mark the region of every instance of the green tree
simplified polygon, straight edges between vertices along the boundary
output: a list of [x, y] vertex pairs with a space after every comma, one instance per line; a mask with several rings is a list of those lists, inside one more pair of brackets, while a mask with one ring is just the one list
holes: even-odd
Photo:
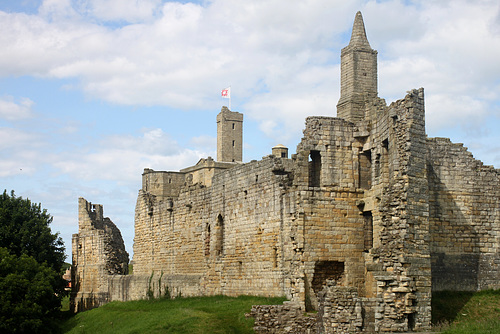
[[18, 256], [10, 254], [6, 248], [0, 248], [0, 332], [5, 333], [50, 333], [57, 329], [55, 320], [59, 314], [60, 300], [54, 288], [61, 284], [61, 275], [45, 263], [40, 264], [32, 257], [25, 254]]
[[15, 196], [14, 191], [9, 195], [6, 189], [0, 197], [0, 247], [8, 248], [11, 254], [19, 256], [25, 254], [32, 257], [40, 264], [45, 263], [57, 272], [61, 272], [65, 258], [63, 241], [57, 233], [53, 235], [49, 226], [53, 219], [44, 208], [42, 211], [40, 204], [33, 204], [30, 200]]
[[30, 200], [15, 196], [14, 191], [9, 195], [5, 190], [0, 197], [0, 332], [19, 333], [33, 333], [50, 332], [54, 329], [52, 325], [59, 311], [65, 283], [62, 277], [62, 272], [65, 258], [63, 241], [57, 234], [53, 234], [49, 226], [53, 219], [40, 204], [33, 204]]

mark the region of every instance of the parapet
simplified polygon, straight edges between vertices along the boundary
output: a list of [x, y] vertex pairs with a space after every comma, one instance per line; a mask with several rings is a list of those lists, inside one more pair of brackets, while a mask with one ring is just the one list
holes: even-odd
[[219, 172], [233, 167], [237, 165], [241, 164], [241, 162], [221, 162], [215, 161], [210, 156], [206, 159], [200, 159], [196, 165], [183, 169], [180, 172], [190, 176], [188, 178], [192, 184], [198, 184], [208, 187], [212, 185], [212, 179], [215, 174]]
[[223, 106], [220, 113], [218, 114], [216, 118], [217, 122], [226, 121], [234, 121], [243, 122], [243, 114], [238, 112], [229, 110], [230, 109], [225, 106]]
[[169, 197], [178, 197], [181, 189], [185, 185], [186, 174], [181, 172], [163, 171], [154, 171], [153, 169], [145, 168], [142, 177], [142, 190], [156, 196]]

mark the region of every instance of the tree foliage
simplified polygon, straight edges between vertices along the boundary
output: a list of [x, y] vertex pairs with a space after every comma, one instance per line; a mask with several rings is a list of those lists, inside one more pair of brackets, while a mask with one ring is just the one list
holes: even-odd
[[25, 254], [32, 257], [39, 263], [46, 263], [59, 273], [62, 269], [65, 258], [63, 242], [57, 233], [53, 235], [49, 226], [53, 219], [44, 208], [42, 211], [40, 204], [33, 204], [30, 200], [15, 196], [14, 191], [9, 195], [6, 189], [0, 197], [0, 246], [9, 249], [10, 253], [18, 256]]
[[0, 333], [35, 333], [50, 332], [54, 329], [53, 324], [55, 318], [59, 312], [65, 283], [62, 277], [62, 272], [65, 258], [63, 241], [57, 233], [53, 235], [49, 226], [53, 219], [40, 204], [33, 204], [30, 200], [15, 196], [14, 191], [9, 195], [5, 190], [0, 197]]
[[6, 248], [0, 248], [0, 333], [38, 333], [51, 332], [55, 327], [54, 321], [59, 313], [60, 305], [60, 300], [55, 290], [61, 283], [61, 275], [45, 263], [40, 264], [32, 257], [25, 254], [18, 256], [10, 254]]

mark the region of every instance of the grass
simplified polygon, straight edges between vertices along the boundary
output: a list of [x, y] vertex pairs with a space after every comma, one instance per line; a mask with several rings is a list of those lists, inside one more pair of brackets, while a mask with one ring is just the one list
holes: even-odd
[[435, 330], [438, 330], [445, 334], [459, 334], [472, 333], [479, 334], [500, 333], [500, 290], [487, 290], [480, 292], [439, 292], [433, 294], [432, 305], [432, 320]]
[[253, 333], [253, 318], [245, 318], [245, 313], [249, 312], [252, 305], [261, 304], [280, 304], [286, 299], [282, 298], [270, 298], [246, 296], [235, 297], [216, 296], [212, 297], [203, 297], [145, 300], [125, 302], [111, 302], [99, 308], [77, 314], [62, 323], [63, 333]]
[[70, 308], [70, 298], [69, 293], [68, 295], [63, 297], [61, 301], [61, 311], [64, 312], [69, 312]]
[[[99, 308], [77, 314], [66, 319], [62, 323], [63, 333], [220, 333], [252, 333], [253, 319], [248, 319], [243, 315], [250, 311], [252, 305], [263, 304], [280, 304], [286, 299], [244, 296], [236, 297], [216, 296], [212, 297], [204, 297], [146, 300], [126, 302], [112, 302]], [[476, 293], [470, 292], [439, 292], [433, 294], [432, 305], [432, 314], [433, 330], [445, 334], [463, 334], [467, 333], [484, 334], [500, 333], [500, 290], [488, 290]], [[62, 307], [67, 308], [65, 300]]]

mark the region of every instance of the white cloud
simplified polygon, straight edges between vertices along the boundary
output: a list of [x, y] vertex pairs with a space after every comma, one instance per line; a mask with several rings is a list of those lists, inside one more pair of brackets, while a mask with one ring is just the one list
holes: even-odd
[[82, 0], [77, 2], [76, 9], [84, 15], [88, 15], [97, 19], [104, 21], [115, 21], [140, 22], [153, 19], [156, 11], [161, 4], [161, 0]]
[[213, 149], [217, 147], [217, 138], [213, 136], [201, 135], [203, 136], [198, 136], [191, 138], [190, 143], [192, 145], [196, 148], [205, 151], [209, 152], [212, 151], [214, 155], [216, 153]]
[[24, 119], [32, 117], [33, 113], [31, 109], [34, 104], [34, 102], [28, 98], [21, 98], [17, 103], [12, 96], [7, 96], [3, 97], [0, 97], [0, 118], [12, 121]]
[[[253, 158], [269, 153], [255, 142], [268, 146], [279, 143], [291, 146], [292, 139], [299, 140], [306, 116], [313, 115], [334, 116], [340, 89], [340, 49], [346, 45], [356, 10], [362, 10], [371, 46], [379, 52], [379, 95], [389, 102], [403, 97], [409, 89], [423, 87], [426, 93], [427, 129], [434, 134], [460, 129], [459, 134], [473, 139], [471, 149], [476, 149], [497, 164], [499, 160], [496, 148], [488, 145], [498, 140], [493, 120], [498, 113], [500, 90], [500, 8], [497, 0], [468, 1], [464, 0], [435, 1], [307, 0], [296, 2], [285, 0], [225, 0], [199, 1], [203, 4], [153, 0], [44, 0], [36, 14], [0, 12], [0, 78], [25, 77], [62, 79], [61, 83], [83, 91], [89, 99], [120, 105], [145, 106], [165, 106], [172, 114], [180, 109], [217, 110], [220, 106], [220, 89], [232, 85], [232, 107], [245, 114], [245, 120], [259, 123], [260, 132], [245, 132], [245, 155], [251, 149]], [[196, 163], [199, 158], [214, 155], [215, 137], [205, 135], [193, 137], [189, 143], [192, 148], [185, 148], [163, 130], [152, 128], [128, 135], [108, 133], [99, 138], [77, 120], [37, 119], [39, 106], [37, 98], [14, 98], [5, 96], [0, 99], [0, 119], [8, 124], [0, 128], [0, 175], [6, 182], [15, 179], [30, 193], [41, 197], [55, 213], [62, 226], [72, 224], [68, 210], [76, 210], [75, 200], [79, 195], [105, 205], [105, 212], [116, 222], [126, 222], [126, 229], [132, 226], [133, 205], [143, 167], [160, 170], [177, 170]], [[18, 125], [36, 121], [44, 126], [29, 128]], [[35, 115], [32, 100], [37, 100], [37, 111]], [[186, 129], [186, 138], [192, 137], [191, 129]], [[44, 191], [33, 190], [38, 183]]]
[[432, 133], [439, 133], [439, 130], [446, 128], [460, 127], [462, 131], [467, 131], [477, 135], [481, 129], [488, 112], [486, 103], [480, 100], [467, 95], [457, 96], [442, 94], [433, 94], [426, 98], [426, 116], [427, 130]]
[[146, 167], [158, 170], [177, 170], [193, 164], [201, 157], [207, 156], [206, 152], [193, 150], [179, 147], [178, 143], [172, 139], [160, 129], [146, 130], [141, 137], [126, 135], [113, 135], [102, 138], [99, 143], [89, 145], [84, 149], [64, 153], [54, 158], [53, 166], [63, 173], [79, 179], [90, 180], [111, 180], [117, 182], [134, 182]]
[[75, 11], [71, 0], [43, 0], [43, 1], [39, 9], [39, 14], [43, 17], [55, 21], [61, 20], [69, 18], [74, 18], [78, 15]]
[[[221, 88], [231, 84], [233, 89], [233, 104], [249, 118], [258, 121], [266, 135], [280, 142], [302, 127], [304, 117], [314, 114], [334, 115], [339, 89], [339, 52], [350, 30], [355, 11], [362, 9], [371, 46], [379, 51], [380, 96], [387, 98], [387, 102], [403, 97], [407, 90], [424, 86], [426, 90], [429, 128], [438, 130], [451, 124], [444, 119], [453, 119], [454, 126], [481, 127], [481, 122], [490, 116], [500, 92], [500, 67], [494, 65], [500, 57], [499, 4], [492, 0], [477, 2], [463, 0], [434, 2], [370, 1], [333, 1], [309, 0], [292, 5], [287, 1], [239, 1], [217, 0], [200, 4], [153, 0], [138, 1], [134, 0], [45, 0], [36, 15], [0, 13], [0, 44], [7, 46], [0, 56], [0, 75], [37, 75], [53, 78], [77, 78], [80, 86], [90, 97], [124, 105], [163, 105], [179, 109], [213, 109], [219, 102], [217, 98]], [[16, 107], [16, 103], [4, 100], [0, 116], [6, 118], [6, 109]], [[120, 21], [119, 25], [107, 25], [106, 21]], [[29, 109], [29, 105], [18, 103], [19, 108]], [[481, 116], [470, 121], [479, 111]]]
[[[383, 2], [305, 1], [291, 6], [288, 1], [235, 1], [217, 0], [201, 5], [190, 3], [151, 1], [87, 0], [83, 1], [45, 0], [37, 15], [1, 13], [2, 45], [8, 46], [0, 58], [0, 73], [20, 75], [31, 73], [58, 78], [79, 78], [80, 86], [89, 96], [120, 104], [133, 105], [164, 105], [182, 109], [215, 107], [219, 90], [229, 84], [233, 86], [234, 98], [245, 102], [238, 104], [248, 116], [261, 122], [268, 135], [276, 136], [276, 128], [301, 125], [305, 115], [334, 106], [338, 97], [338, 73], [332, 65], [339, 62], [340, 34], [349, 31], [355, 10], [362, 9], [372, 47], [379, 49], [380, 67], [380, 92], [389, 102], [404, 95], [407, 90], [424, 86], [428, 97], [443, 101], [439, 112], [449, 118], [457, 111], [451, 107], [455, 96], [477, 101], [487, 110], [490, 102], [496, 100], [500, 87], [500, 68], [492, 66], [500, 57], [500, 36], [495, 33], [499, 15], [498, 6], [494, 1], [471, 2], [467, 1], [425, 2], [408, 5], [396, 0]], [[106, 20], [130, 22], [116, 27], [101, 24]], [[429, 117], [428, 123], [435, 128], [438, 118]], [[437, 114], [431, 102], [429, 112]], [[276, 124], [271, 131], [270, 123]]]
[[0, 160], [0, 177], [7, 177], [22, 174], [32, 174], [39, 169], [39, 163], [44, 160], [46, 154], [42, 151], [46, 148], [42, 137], [38, 134], [28, 132], [18, 129], [6, 127], [0, 127], [0, 156], [2, 157]]

